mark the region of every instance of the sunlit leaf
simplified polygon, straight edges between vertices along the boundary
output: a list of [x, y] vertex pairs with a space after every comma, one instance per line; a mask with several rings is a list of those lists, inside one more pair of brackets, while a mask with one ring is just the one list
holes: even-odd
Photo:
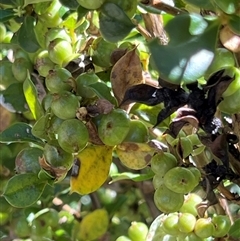
[[26, 79], [23, 84], [23, 88], [25, 97], [31, 112], [35, 120], [39, 119], [43, 114], [43, 110], [41, 105], [39, 102], [36, 88], [30, 78], [29, 73]]
[[157, 39], [156, 39], [149, 43], [149, 46], [153, 63], [163, 79], [175, 84], [186, 84], [194, 82], [200, 77], [204, 75], [211, 63], [214, 57], [215, 48], [219, 24], [219, 20], [206, 20], [198, 14], [181, 14], [169, 21], [165, 29], [169, 36], [170, 40], [169, 44], [164, 46], [159, 44]]
[[71, 192], [76, 192], [82, 195], [87, 194], [93, 192], [99, 188], [106, 180], [108, 176], [109, 171], [112, 160], [112, 153], [113, 147], [106, 146], [102, 145], [96, 145], [88, 144], [88, 146], [79, 153], [76, 157], [70, 182]]
[[25, 174], [20, 174], [15, 176], [10, 179], [9, 180], [6, 186], [5, 186], [3, 195], [8, 202], [13, 206], [19, 208], [24, 208], [30, 206], [37, 201], [40, 197], [43, 191], [46, 184], [46, 183], [39, 180], [36, 174], [32, 173], [27, 173]]

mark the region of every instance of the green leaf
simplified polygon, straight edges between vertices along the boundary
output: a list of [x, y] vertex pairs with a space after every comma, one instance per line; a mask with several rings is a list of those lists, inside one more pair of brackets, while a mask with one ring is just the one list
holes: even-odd
[[208, 21], [198, 14], [182, 14], [169, 21], [165, 28], [169, 36], [170, 40], [169, 44], [164, 46], [159, 44], [157, 39], [156, 39], [149, 43], [149, 47], [153, 64], [161, 75], [165, 80], [175, 84], [187, 84], [195, 82], [200, 77], [204, 75], [211, 63], [214, 57], [216, 43], [219, 26], [219, 22], [217, 19]]
[[212, 4], [211, 1], [207, 0], [185, 0], [185, 2], [198, 7], [204, 9], [211, 10], [215, 10], [215, 8]]
[[70, 9], [77, 9], [79, 5], [77, 1], [75, 0], [60, 0], [60, 3], [66, 7]]
[[32, 142], [38, 144], [43, 144], [43, 142], [39, 139], [32, 135], [32, 131], [31, 133], [32, 128], [31, 126], [25, 123], [21, 122], [17, 122], [10, 126], [2, 132], [0, 134], [0, 142], [3, 143], [23, 142]]
[[51, 1], [52, 0], [24, 0], [24, 6], [26, 6], [30, 4], [34, 4], [39, 3]]
[[4, 22], [9, 20], [10, 19], [14, 18], [15, 17], [13, 9], [0, 9], [0, 22]]
[[26, 100], [23, 91], [22, 86], [24, 85], [21, 83], [13, 83], [5, 90], [0, 93], [1, 104], [7, 109], [11, 112], [23, 112], [27, 111], [26, 104]]
[[37, 92], [36, 88], [30, 78], [29, 72], [28, 75], [26, 79], [23, 84], [23, 88], [25, 97], [31, 112], [35, 120], [39, 119], [44, 113], [41, 104], [40, 104], [38, 99]]
[[117, 101], [116, 100], [111, 93], [111, 91], [109, 87], [103, 82], [99, 82], [95, 83], [87, 86], [94, 91], [99, 98], [103, 98], [106, 99], [114, 105], [116, 106], [117, 105]]
[[49, 139], [49, 137], [47, 133], [47, 125], [49, 122], [50, 118], [50, 114], [46, 114], [48, 115], [45, 115], [39, 118], [37, 122], [34, 125], [32, 129], [32, 134], [36, 137], [47, 140]]
[[229, 26], [233, 32], [239, 35], [240, 35], [240, 16], [236, 15], [231, 15], [230, 19], [229, 17], [229, 23], [228, 21]]
[[9, 5], [17, 5], [18, 0], [0, 0], [1, 5], [2, 4]]
[[110, 42], [117, 42], [125, 38], [129, 33], [135, 26], [130, 19], [121, 8], [117, 5], [113, 3], [106, 3], [101, 7], [100, 11], [101, 10], [99, 17], [100, 29], [100, 31], [105, 39]]
[[22, 47], [26, 52], [33, 53], [37, 51], [40, 47], [40, 46], [36, 38], [35, 31], [34, 33], [35, 23], [35, 18], [31, 16], [26, 16], [24, 19], [23, 23], [20, 28], [18, 34], [18, 40], [20, 47]]
[[10, 179], [9, 180], [4, 189], [4, 191], [3, 195], [8, 202], [13, 206], [19, 208], [24, 208], [30, 206], [36, 202], [40, 197], [45, 187], [46, 183], [39, 180], [36, 174], [31, 173], [28, 173], [24, 174], [20, 174], [15, 176]]
[[234, 238], [240, 238], [240, 227], [239, 229], [240, 225], [240, 219], [236, 220], [235, 220], [233, 225], [231, 227], [229, 231], [229, 235]]
[[154, 174], [150, 169], [147, 173], [134, 173], [128, 172], [118, 173], [114, 174], [111, 176], [112, 180], [110, 183], [117, 182], [117, 181], [129, 179], [135, 181], [135, 182], [144, 181], [148, 180], [153, 178]]
[[236, 12], [238, 7], [239, 1], [240, 0], [214, 0], [214, 3], [224, 12], [228, 14], [232, 14]]

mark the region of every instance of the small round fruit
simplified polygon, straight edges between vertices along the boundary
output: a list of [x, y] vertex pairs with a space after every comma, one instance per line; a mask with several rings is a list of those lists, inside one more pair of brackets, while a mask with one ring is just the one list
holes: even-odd
[[196, 183], [195, 186], [197, 186], [201, 180], [201, 173], [197, 167], [188, 167], [188, 170], [190, 170], [194, 176], [195, 178]]
[[138, 120], [131, 120], [130, 123], [130, 128], [128, 133], [124, 140], [124, 142], [130, 142], [143, 143], [147, 142], [149, 137], [149, 133], [148, 129], [144, 123], [142, 121]]
[[174, 192], [168, 189], [165, 185], [161, 185], [155, 192], [154, 195], [154, 200], [155, 204], [159, 210], [165, 213], [177, 212], [181, 207], [183, 205], [184, 199], [184, 195], [177, 193]]
[[84, 98], [94, 98], [96, 95], [94, 91], [87, 86], [98, 82], [99, 80], [98, 76], [93, 72], [87, 72], [79, 75], [76, 79], [77, 91], [77, 95], [79, 95]]
[[123, 141], [129, 131], [130, 120], [127, 114], [124, 110], [120, 109], [113, 109], [109, 114], [103, 115], [99, 124], [98, 128], [98, 132], [99, 136], [103, 143], [107, 145], [112, 146], [119, 144]]
[[153, 181], [152, 182], [155, 189], [159, 188], [160, 186], [164, 184], [164, 180], [162, 175], [160, 175], [156, 174], [155, 176], [154, 174]]
[[37, 54], [37, 55], [34, 60], [34, 66], [35, 68], [41, 76], [46, 77], [49, 73], [50, 70], [54, 69], [55, 64], [51, 61], [49, 57], [48, 52], [47, 50], [44, 50]]
[[151, 167], [152, 171], [158, 175], [163, 177], [169, 170], [177, 166], [177, 160], [175, 156], [170, 153], [166, 152], [162, 152], [153, 156], [151, 160]]
[[213, 235], [214, 231], [214, 226], [212, 222], [211, 223], [211, 218], [201, 218], [197, 219], [194, 229], [194, 233], [199, 237], [203, 239], [206, 238], [207, 238]]
[[185, 233], [189, 233], [193, 231], [195, 226], [196, 221], [196, 217], [193, 214], [189, 213], [181, 213], [179, 216], [178, 224], [178, 228], [181, 232]]
[[179, 218], [178, 213], [170, 213], [163, 221], [162, 226], [163, 230], [168, 234], [175, 236], [177, 236], [181, 233], [180, 232], [178, 228], [178, 224]]
[[54, 146], [47, 144], [44, 147], [44, 156], [47, 162], [53, 167], [63, 167], [67, 169], [65, 170], [68, 170], [72, 167], [74, 159], [73, 155], [65, 151], [61, 148], [57, 146]]
[[67, 91], [64, 91], [58, 94], [53, 94], [53, 100], [51, 104], [51, 108], [54, 114], [61, 119], [71, 119], [75, 117], [76, 116], [76, 112], [80, 105], [79, 101], [77, 97], [71, 93]]
[[88, 141], [89, 137], [88, 131], [86, 127], [80, 120], [76, 119], [70, 119], [62, 122], [58, 129], [58, 142], [62, 149], [70, 153], [77, 153], [81, 151], [86, 145]]
[[29, 147], [20, 151], [15, 160], [15, 169], [18, 174], [26, 173], [30, 172], [33, 173], [37, 173], [39, 172], [41, 168], [39, 162], [39, 157], [42, 157], [43, 153], [44, 152], [40, 149], [35, 147]]
[[46, 34], [45, 33], [46, 44], [47, 48], [51, 42], [56, 39], [60, 39], [68, 41], [70, 44], [71, 42], [71, 38], [67, 32], [64, 28], [50, 28]]
[[180, 167], [174, 167], [167, 172], [164, 177], [164, 183], [166, 186], [168, 188], [174, 192], [179, 193], [185, 194], [193, 190], [193, 189], [196, 185], [196, 180], [192, 172], [187, 169], [188, 168]]
[[132, 222], [131, 225], [128, 230], [128, 234], [129, 238], [133, 241], [145, 241], [146, 239], [147, 234], [148, 232], [148, 228], [146, 224], [141, 222]]
[[188, 236], [183, 240], [186, 241], [203, 241], [203, 239], [199, 237], [193, 232], [189, 233]]
[[219, 238], [223, 237], [228, 234], [229, 231], [231, 227], [231, 223], [229, 217], [225, 215], [215, 215], [217, 216], [213, 216], [212, 221], [215, 227], [213, 234], [214, 237], [219, 237]]
[[122, 235], [123, 236], [119, 236], [116, 240], [117, 241], [133, 241], [131, 239], [126, 236]]
[[50, 43], [48, 47], [49, 55], [50, 60], [55, 63], [61, 66], [64, 66], [65, 62], [65, 60], [70, 58], [73, 54], [73, 49], [71, 45], [68, 41], [60, 39], [56, 39], [51, 42]]
[[45, 79], [45, 83], [48, 90], [53, 93], [59, 93], [63, 91], [70, 91], [72, 88], [71, 84], [70, 86], [72, 76], [70, 72], [67, 69], [63, 68], [56, 68], [58, 69], [50, 70], [49, 72]]
[[191, 193], [187, 195], [183, 204], [179, 211], [183, 213], [190, 213], [194, 215], [195, 216], [199, 215], [198, 214], [196, 207], [196, 205], [200, 204], [202, 202], [202, 198], [198, 195], [194, 193]]
[[86, 0], [88, 1], [84, 0], [77, 0], [78, 3], [83, 7], [87, 9], [94, 10], [100, 8], [102, 4], [103, 4], [105, 0]]
[[0, 89], [7, 89], [10, 85], [14, 83], [18, 83], [18, 82], [14, 76], [11, 69], [13, 64], [10, 61], [6, 60], [2, 60], [0, 63], [0, 77], [1, 75], [0, 82]]
[[12, 71], [14, 76], [18, 81], [22, 82], [26, 79], [28, 72], [31, 73], [33, 68], [31, 63], [28, 59], [24, 58], [20, 57], [22, 58], [16, 58], [13, 64], [12, 65]]
[[26, 217], [25, 216], [21, 216], [20, 218], [16, 220], [16, 224], [14, 226], [14, 233], [16, 234], [18, 238], [25, 238], [29, 237], [29, 236], [31, 232], [31, 228], [28, 222]]

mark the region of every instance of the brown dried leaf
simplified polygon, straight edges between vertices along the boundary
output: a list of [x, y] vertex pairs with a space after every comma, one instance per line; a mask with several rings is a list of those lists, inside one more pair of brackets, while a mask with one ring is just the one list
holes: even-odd
[[68, 171], [67, 168], [63, 167], [64, 166], [56, 167], [52, 167], [47, 161], [44, 156], [43, 157], [39, 157], [39, 162], [40, 166], [52, 176], [55, 178], [55, 182], [56, 181], [60, 180], [65, 177]]
[[103, 145], [103, 143], [100, 138], [99, 138], [97, 129], [93, 122], [90, 119], [90, 121], [86, 123], [86, 126], [88, 130], [89, 136], [89, 142], [93, 143], [91, 144], [99, 145]]
[[107, 114], [111, 112], [114, 107], [114, 105], [107, 100], [105, 99], [98, 99], [94, 105], [89, 105], [87, 108], [88, 114], [92, 117], [93, 117], [100, 114]]
[[110, 77], [112, 86], [113, 92], [119, 104], [120, 103], [121, 103], [124, 97], [126, 90], [130, 87], [134, 85], [141, 84], [144, 82], [143, 80], [141, 62], [136, 52], [136, 48], [134, 48], [134, 49], [125, 54], [122, 58], [120, 58], [118, 62], [113, 66]]

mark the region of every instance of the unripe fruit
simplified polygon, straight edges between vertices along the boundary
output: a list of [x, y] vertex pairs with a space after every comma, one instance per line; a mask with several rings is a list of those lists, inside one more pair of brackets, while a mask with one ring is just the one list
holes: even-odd
[[49, 73], [50, 70], [54, 69], [55, 64], [51, 61], [49, 57], [48, 52], [47, 50], [44, 50], [37, 54], [37, 55], [34, 60], [34, 64], [35, 68], [41, 76], [46, 77]]
[[123, 141], [127, 134], [129, 130], [130, 119], [125, 111], [120, 109], [113, 109], [109, 114], [103, 115], [99, 124], [98, 128], [98, 132], [99, 136], [103, 143], [107, 145], [112, 146], [119, 144]]
[[199, 218], [196, 222], [194, 229], [194, 232], [198, 237], [203, 238], [207, 238], [213, 235], [214, 231], [214, 226], [212, 222], [211, 223], [211, 218]]
[[155, 204], [159, 210], [165, 213], [169, 213], [178, 211], [182, 205], [184, 201], [184, 197], [183, 194], [176, 193], [168, 189], [165, 185], [162, 185], [155, 191], [154, 196], [154, 200]]
[[1, 91], [3, 89], [9, 88], [7, 87], [11, 85], [11, 84], [19, 82], [15, 79], [15, 78], [13, 74], [11, 69], [12, 67], [12, 63], [10, 61], [6, 60], [2, 60], [0, 63], [0, 76], [1, 74], [0, 83], [0, 87]]
[[175, 236], [177, 236], [181, 233], [180, 232], [178, 228], [178, 222], [179, 218], [177, 213], [172, 213], [170, 214], [163, 220], [162, 227], [164, 231], [168, 234]]
[[15, 160], [15, 169], [18, 174], [26, 173], [30, 172], [33, 173], [37, 173], [39, 172], [41, 168], [39, 162], [39, 157], [42, 157], [43, 153], [44, 152], [40, 149], [35, 147], [29, 147], [20, 151]]
[[71, 82], [72, 75], [71, 74], [67, 69], [61, 68], [60, 68], [53, 70], [49, 71], [49, 74], [46, 76], [45, 83], [48, 90], [53, 93], [59, 93], [63, 91], [69, 91], [72, 89]]
[[74, 158], [72, 154], [69, 153], [64, 151], [63, 149], [59, 147], [46, 144], [43, 151], [44, 152], [44, 156], [47, 162], [53, 167], [63, 167], [67, 169], [65, 170], [69, 170], [72, 166]]
[[193, 190], [193, 189], [196, 185], [196, 180], [194, 176], [191, 171], [190, 172], [187, 168], [181, 167], [176, 167], [171, 169], [165, 174], [164, 179], [164, 183], [166, 186], [167, 187], [174, 192], [184, 194], [189, 192]]
[[198, 214], [196, 207], [196, 205], [200, 204], [202, 202], [202, 198], [198, 195], [194, 193], [191, 193], [187, 195], [185, 200], [181, 208], [180, 207], [180, 212], [185, 213], [190, 213], [194, 215], [195, 216], [199, 215]]
[[213, 234], [214, 237], [223, 237], [228, 234], [229, 231], [231, 227], [231, 223], [229, 217], [224, 215], [215, 215], [217, 216], [213, 216], [212, 221], [215, 227]]
[[31, 73], [33, 69], [31, 62], [28, 59], [24, 58], [20, 57], [22, 58], [16, 58], [12, 66], [12, 71], [14, 76], [18, 81], [22, 82], [26, 79], [28, 71], [30, 73]]
[[118, 241], [133, 241], [130, 239], [126, 236], [120, 236], [115, 240]]
[[68, 41], [60, 39], [56, 39], [51, 42], [50, 43], [48, 47], [49, 55], [50, 60], [55, 63], [61, 66], [63, 66], [67, 63], [65, 61], [70, 58], [73, 54], [73, 50], [71, 45]]
[[86, 127], [80, 120], [74, 119], [71, 119], [63, 121], [59, 128], [57, 133], [58, 135], [58, 142], [62, 149], [70, 153], [77, 153], [81, 151], [86, 145], [88, 141], [89, 137], [88, 131]]
[[153, 156], [151, 160], [151, 168], [153, 172], [160, 176], [164, 177], [165, 174], [171, 169], [177, 166], [177, 160], [175, 156], [170, 153], [165, 152], [161, 152]]
[[124, 140], [126, 142], [131, 142], [144, 143], [148, 141], [149, 133], [148, 129], [145, 125], [144, 123], [139, 120], [131, 120], [130, 123], [130, 128], [128, 133]]
[[178, 228], [181, 232], [185, 233], [189, 233], [193, 231], [195, 226], [196, 221], [196, 217], [193, 214], [189, 213], [181, 213], [179, 216], [178, 224]]
[[51, 109], [51, 105], [53, 100], [53, 95], [51, 93], [47, 93], [45, 97], [44, 97], [42, 101], [42, 105], [45, 111], [47, 111], [50, 107]]
[[154, 174], [153, 181], [152, 182], [155, 189], [159, 188], [160, 186], [164, 184], [164, 180], [162, 175], [160, 175], [156, 174], [155, 176]]
[[131, 225], [128, 230], [128, 234], [129, 238], [133, 241], [144, 241], [146, 240], [147, 232], [148, 234], [148, 229], [147, 225], [141, 222], [132, 222]]
[[76, 116], [76, 112], [80, 105], [79, 101], [77, 97], [71, 93], [66, 91], [64, 91], [56, 95], [55, 93], [53, 96], [53, 100], [51, 106], [51, 108], [54, 114], [61, 119], [71, 119], [75, 117]]
[[63, 28], [51, 28], [51, 30], [50, 28], [46, 34], [46, 47], [48, 47], [51, 42], [56, 39], [60, 39], [68, 41], [70, 43], [71, 43], [71, 39], [69, 35], [65, 29]]
[[201, 173], [197, 167], [188, 167], [188, 170], [190, 170], [194, 176], [195, 178], [195, 185], [193, 186], [197, 186], [201, 180]]

